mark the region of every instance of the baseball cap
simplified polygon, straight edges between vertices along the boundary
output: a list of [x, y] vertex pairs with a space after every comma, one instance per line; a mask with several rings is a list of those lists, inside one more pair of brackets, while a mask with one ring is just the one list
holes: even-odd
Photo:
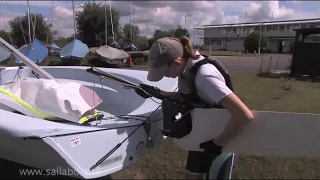
[[150, 81], [159, 81], [164, 77], [167, 67], [167, 65], [175, 60], [175, 59], [183, 56], [183, 47], [179, 39], [170, 37], [166, 37], [159, 39], [156, 42], [155, 41], [151, 47], [148, 58], [150, 69], [149, 68], [147, 79]]

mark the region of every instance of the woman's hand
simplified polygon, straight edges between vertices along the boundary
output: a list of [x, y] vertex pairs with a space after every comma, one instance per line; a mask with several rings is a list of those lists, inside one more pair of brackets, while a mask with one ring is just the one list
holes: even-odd
[[141, 84], [139, 85], [141, 89], [135, 89], [135, 92], [139, 95], [144, 98], [149, 98], [153, 96], [156, 96], [161, 93], [161, 90], [159, 88], [145, 84]]
[[223, 131], [214, 141], [217, 145], [223, 146], [231, 139], [239, 133], [245, 125], [251, 121], [254, 117], [252, 113], [246, 105], [233, 93], [223, 99], [218, 103], [222, 105], [222, 106], [230, 112], [231, 116], [231, 118]]

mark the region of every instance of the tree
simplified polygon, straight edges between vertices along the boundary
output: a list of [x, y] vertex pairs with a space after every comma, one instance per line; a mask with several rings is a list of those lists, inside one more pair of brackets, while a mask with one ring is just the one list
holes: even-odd
[[[105, 27], [105, 23], [107, 20], [107, 34], [108, 38], [112, 36], [111, 15], [110, 17], [109, 5], [107, 7], [106, 21], [105, 19], [105, 8], [103, 4], [98, 4], [94, 2], [90, 3], [91, 2], [82, 5], [83, 11], [79, 12], [76, 12], [76, 16], [77, 28], [78, 32], [77, 37], [78, 38], [90, 47], [96, 47], [105, 44], [105, 34], [106, 32]], [[116, 9], [112, 8], [111, 7], [113, 29], [116, 36], [119, 30], [119, 26], [120, 14]], [[107, 42], [110, 44], [110, 41]]]
[[[244, 46], [245, 51], [248, 51], [250, 53], [254, 53], [254, 51], [258, 52], [259, 44], [259, 35], [260, 37], [259, 33], [255, 32], [252, 33], [245, 39]], [[261, 38], [260, 45], [261, 49], [260, 49], [261, 51], [265, 48], [267, 47], [267, 41], [266, 37], [261, 34]]]
[[148, 50], [148, 45], [149, 47], [148, 42], [149, 44], [148, 39], [148, 38], [144, 36], [139, 35], [137, 36], [136, 37], [134, 41], [136, 43], [134, 43], [137, 47], [138, 49], [144, 51], [144, 50]]
[[[123, 30], [123, 42], [126, 43], [131, 42], [132, 37], [133, 35], [133, 39], [135, 42], [135, 40], [140, 33], [140, 30], [138, 26], [137, 25], [133, 25], [129, 23], [128, 23], [124, 24], [124, 26], [122, 32]], [[132, 31], [132, 36], [131, 33], [131, 29]]]
[[173, 35], [171, 31], [167, 31], [158, 29], [156, 29], [153, 35], [153, 38], [151, 38], [155, 41], [164, 37], [171, 37]]
[[[51, 32], [51, 27], [52, 25], [47, 21], [44, 18], [41, 14], [32, 14], [31, 12], [30, 17], [30, 26], [31, 40], [33, 40], [33, 37], [44, 43], [50, 43], [52, 39], [52, 35], [54, 35], [58, 32], [55, 32], [57, 31]], [[13, 19], [8, 22], [12, 30], [11, 31], [12, 38], [15, 44], [19, 47], [25, 44], [31, 43], [29, 41], [28, 19], [28, 17], [27, 13], [26, 15], [21, 17], [17, 17]], [[35, 32], [33, 29], [33, 24], [35, 27]]]
[[0, 37], [9, 43], [11, 43], [10, 37], [9, 34], [11, 32], [7, 32], [3, 30], [0, 30]]
[[177, 29], [171, 29], [167, 31], [164, 30], [156, 29], [154, 33], [152, 38], [150, 40], [149, 38], [149, 42], [148, 45], [150, 49], [151, 47], [151, 46], [155, 41], [164, 37], [170, 37], [181, 38], [179, 37], [185, 36], [190, 37], [188, 30], [187, 30], [183, 28], [179, 25]]
[[179, 37], [185, 36], [190, 37], [190, 35], [187, 29], [182, 28], [179, 24], [177, 29], [173, 30], [173, 36], [177, 38], [181, 38]]

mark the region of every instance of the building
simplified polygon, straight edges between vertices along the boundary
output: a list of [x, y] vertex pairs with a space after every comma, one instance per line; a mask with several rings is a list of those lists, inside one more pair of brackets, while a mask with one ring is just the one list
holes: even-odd
[[199, 37], [203, 40], [204, 44], [203, 48], [206, 50], [212, 49], [213, 50], [243, 51], [245, 50], [243, 45], [246, 37], [251, 33], [255, 31], [259, 33], [261, 27], [261, 32], [267, 39], [267, 52], [288, 52], [293, 41], [295, 37], [295, 33], [294, 29], [298, 28], [303, 28], [320, 27], [320, 18], [316, 19], [291, 20], [285, 21], [272, 21], [266, 22], [246, 23], [228, 24], [214, 25], [207, 25], [194, 29], [203, 30], [203, 37]]

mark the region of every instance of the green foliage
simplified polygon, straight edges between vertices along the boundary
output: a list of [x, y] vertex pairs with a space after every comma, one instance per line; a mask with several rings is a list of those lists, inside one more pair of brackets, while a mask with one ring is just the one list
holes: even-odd
[[[141, 34], [140, 33], [140, 30], [138, 26], [136, 25], [131, 25], [130, 23], [126, 23], [125, 25], [124, 23], [123, 32], [123, 41], [126, 42], [131, 42], [131, 38], [133, 35], [134, 39], [136, 39], [137, 35]], [[132, 36], [131, 33], [131, 28], [132, 30]]]
[[190, 35], [188, 31], [189, 30], [187, 30], [183, 28], [179, 25], [178, 28], [172, 31], [173, 35], [173, 37], [179, 38], [183, 36], [191, 37], [190, 36]]
[[171, 29], [167, 31], [158, 29], [156, 29], [154, 33], [152, 38], [150, 39], [149, 40], [149, 49], [151, 46], [155, 41], [164, 37], [172, 37], [179, 38], [183, 36], [191, 37], [190, 36], [189, 31], [183, 28], [179, 25], [178, 24], [178, 28], [174, 29]]
[[[51, 31], [51, 27], [52, 25], [47, 21], [44, 18], [41, 14], [32, 14], [31, 12], [30, 17], [30, 31], [32, 39], [34, 37], [44, 43], [50, 43], [52, 38], [52, 34], [56, 34], [57, 32], [56, 31], [52, 32]], [[29, 41], [28, 19], [28, 17], [27, 13], [25, 16], [21, 17], [17, 17], [13, 19], [8, 22], [11, 28], [11, 33], [14, 44], [20, 47], [25, 44], [31, 43]], [[35, 24], [35, 30], [32, 29]], [[22, 25], [22, 30], [21, 28]]]
[[[107, 6], [106, 21], [105, 18], [105, 9], [104, 4], [98, 4], [94, 2], [92, 3], [87, 3], [82, 6], [83, 11], [76, 13], [77, 30], [78, 30], [77, 38], [78, 38], [84, 43], [88, 45], [88, 47], [97, 47], [105, 44], [105, 24], [106, 26], [105, 20], [107, 23], [107, 36], [112, 38], [112, 33], [111, 18], [109, 10], [109, 6]], [[113, 29], [117, 36], [119, 30], [119, 26], [120, 14], [115, 8], [111, 8]]]
[[0, 37], [6, 41], [11, 43], [11, 42], [9, 34], [11, 32], [7, 32], [3, 30], [0, 30]]
[[[254, 32], [252, 33], [245, 39], [244, 46], [245, 51], [248, 51], [250, 53], [254, 53], [254, 51], [258, 52], [259, 44], [259, 36], [260, 36], [259, 32], [257, 33], [258, 32]], [[267, 47], [267, 41], [266, 37], [262, 34], [261, 35], [261, 41], [260, 43], [261, 51], [265, 48]]]
[[134, 39], [135, 44], [139, 50], [145, 51], [143, 50], [148, 50], [149, 45], [148, 44], [148, 39], [147, 37], [138, 35], [137, 37], [136, 35], [135, 41]]

